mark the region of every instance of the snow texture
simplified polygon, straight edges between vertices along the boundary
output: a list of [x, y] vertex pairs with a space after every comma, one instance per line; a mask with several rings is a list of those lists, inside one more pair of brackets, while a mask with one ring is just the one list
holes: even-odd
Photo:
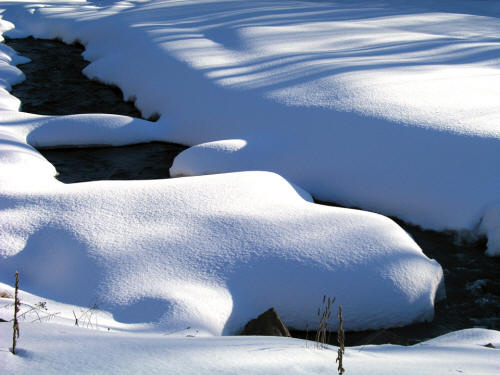
[[[316, 310], [324, 293], [335, 297], [344, 306], [347, 329], [379, 328], [432, 319], [435, 296], [442, 282], [442, 269], [437, 263], [426, 258], [408, 234], [388, 218], [360, 211], [321, 206], [305, 201], [293, 186], [277, 175], [267, 172], [248, 172], [167, 180], [137, 181], [106, 181], [65, 185], [49, 177], [32, 179], [27, 163], [23, 161], [24, 171], [28, 176], [1, 181], [0, 247], [4, 258], [0, 264], [0, 276], [5, 283], [17, 269], [24, 276], [26, 289], [57, 301], [86, 305], [95, 300], [121, 322], [155, 322], [162, 330], [177, 330], [189, 325], [215, 334], [238, 332], [246, 322], [271, 306], [276, 308], [289, 326], [303, 329], [314, 324]], [[50, 165], [33, 151], [33, 162]], [[26, 146], [15, 149], [26, 153]]]
[[[500, 4], [496, 1], [382, 1], [358, 2], [347, 0], [328, 2], [217, 0], [153, 1], [58, 2], [35, 5], [6, 3], [4, 16], [17, 24], [10, 36], [59, 37], [68, 42], [79, 40], [86, 45], [85, 58], [92, 62], [84, 71], [90, 77], [118, 85], [128, 98], [134, 98], [145, 116], [160, 112], [165, 131], [162, 136], [180, 143], [200, 146], [185, 151], [172, 168], [172, 173], [180, 175], [226, 172], [252, 169], [274, 171], [321, 199], [397, 217], [426, 228], [437, 230], [450, 229], [475, 232], [487, 210], [495, 209], [500, 189], [500, 64]], [[498, 241], [490, 241], [489, 255], [499, 254]], [[485, 235], [496, 236], [493, 229], [488, 229]]]
[[[76, 306], [62, 304], [20, 291], [19, 295], [22, 303], [21, 337], [18, 341], [18, 355], [14, 356], [6, 350], [0, 350], [0, 367], [4, 375], [41, 373], [46, 374], [90, 373], [95, 374], [218, 374], [323, 374], [332, 372], [336, 367], [337, 347], [329, 346], [325, 349], [316, 349], [315, 343], [297, 339], [249, 336], [243, 337], [211, 337], [190, 327], [166, 335], [156, 332], [148, 332], [147, 326], [138, 324], [121, 324], [113, 320], [109, 314]], [[484, 374], [497, 374], [500, 370], [500, 332], [478, 328], [454, 332], [411, 347], [388, 345], [353, 347], [347, 347], [344, 356], [344, 367], [349, 374], [371, 374], [398, 375], [462, 373], [479, 375]], [[0, 297], [0, 318], [7, 320], [12, 318], [12, 299]], [[10, 342], [11, 324], [0, 322], [0, 342]], [[7, 296], [14, 294], [13, 288], [0, 283], [0, 295]], [[36, 314], [28, 309], [41, 301], [45, 302], [45, 310]], [[74, 327], [74, 315], [79, 319], [79, 327]]]
[[[428, 228], [477, 230], [488, 235], [488, 254], [498, 254], [499, 141], [498, 6], [450, 2], [365, 4], [276, 1], [37, 1], [1, 2], [0, 30], [12, 37], [28, 36], [80, 41], [86, 46], [87, 76], [120, 86], [127, 98], [134, 98], [145, 116], [157, 112], [163, 115], [158, 123], [112, 115], [41, 116], [18, 112], [19, 101], [7, 93], [11, 85], [23, 79], [21, 71], [13, 66], [27, 61], [2, 44], [0, 52], [0, 282], [9, 283], [15, 270], [21, 273], [23, 289], [49, 300], [61, 313], [52, 324], [24, 323], [19, 357], [0, 350], [2, 374], [90, 372], [95, 373], [284, 373], [325, 373], [335, 367], [335, 351], [306, 349], [300, 339], [208, 337], [238, 332], [247, 321], [273, 306], [289, 327], [314, 329], [316, 310], [324, 294], [335, 297], [343, 305], [346, 330], [376, 329], [432, 319], [434, 298], [443, 296], [443, 272], [438, 263], [427, 258], [410, 236], [393, 221], [379, 214], [313, 204], [311, 196], [395, 215]], [[55, 180], [56, 169], [33, 147], [119, 145], [165, 139], [195, 146], [178, 157], [172, 171], [181, 175], [247, 170], [267, 170], [149, 181], [103, 181], [65, 185]], [[491, 374], [498, 366], [498, 351], [481, 346], [500, 343], [498, 332], [467, 329], [409, 349], [390, 346], [360, 348], [346, 353], [350, 373], [406, 373], [462, 371]], [[111, 328], [110, 332], [72, 327], [72, 312], [96, 304], [105, 312], [97, 314], [100, 328]], [[2, 343], [9, 332], [9, 325], [0, 323]], [[22, 298], [33, 304], [38, 297], [22, 292]]]
[[[278, 337], [172, 337], [159, 334], [127, 333], [114, 331], [108, 332], [53, 324], [21, 323], [22, 336], [19, 347], [19, 354], [15, 356], [6, 350], [0, 351], [0, 361], [4, 375], [18, 375], [38, 373], [55, 375], [72, 373], [85, 374], [238, 374], [322, 374], [336, 372], [337, 348], [315, 349], [312, 343], [307, 344], [302, 340]], [[389, 345], [346, 348], [343, 365], [348, 374], [401, 375], [461, 373], [479, 375], [490, 375], [500, 372], [500, 350], [484, 347], [488, 343], [500, 348], [500, 333], [483, 329], [471, 329], [457, 332], [411, 347], [404, 347]], [[10, 324], [0, 323], [0, 337], [6, 337], [9, 333]]]
[[[56, 301], [86, 306], [96, 301], [118, 321], [125, 323], [152, 323], [149, 328], [173, 331], [189, 326], [215, 335], [235, 333], [249, 320], [270, 307], [276, 308], [289, 326], [297, 328], [314, 327], [316, 310], [324, 294], [336, 297], [346, 313], [345, 329], [356, 330], [397, 326], [432, 319], [435, 296], [444, 292], [442, 269], [435, 261], [428, 259], [407, 233], [391, 220], [378, 214], [313, 204], [308, 193], [271, 172], [246, 172], [167, 180], [141, 181], [104, 181], [66, 185], [54, 180], [55, 168], [32, 147], [105, 144], [117, 145], [163, 139], [164, 125], [115, 115], [40, 116], [13, 111], [2, 111], [0, 118], [0, 257], [0, 281], [8, 282], [16, 269], [21, 273], [26, 290]], [[14, 78], [6, 76], [6, 83], [18, 79], [20, 73], [13, 68]]]

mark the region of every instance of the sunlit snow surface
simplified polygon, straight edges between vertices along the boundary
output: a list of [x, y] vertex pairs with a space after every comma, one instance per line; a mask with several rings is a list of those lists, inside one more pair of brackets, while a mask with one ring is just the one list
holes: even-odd
[[[188, 325], [204, 329], [216, 334], [237, 332], [251, 318], [270, 307], [275, 307], [290, 325], [302, 329], [313, 322], [317, 305], [324, 294], [335, 295], [349, 313], [345, 328], [354, 329], [377, 328], [431, 319], [435, 295], [442, 281], [442, 271], [439, 265], [425, 257], [409, 235], [392, 221], [380, 215], [353, 210], [321, 206], [308, 202], [310, 195], [277, 175], [267, 172], [247, 172], [166, 180], [136, 181], [105, 181], [65, 185], [52, 178], [53, 167], [28, 145], [15, 139], [5, 139], [0, 155], [8, 173], [1, 180], [0, 254], [5, 258], [0, 262], [0, 276], [5, 283], [17, 269], [23, 276], [25, 289], [55, 300], [85, 305], [97, 298], [105, 309], [118, 314], [127, 307], [120, 321], [158, 322], [162, 328], [174, 330]], [[54, 125], [59, 137], [61, 116], [44, 126]], [[73, 116], [67, 119], [70, 130]], [[76, 116], [93, 120], [90, 116]]]
[[[35, 372], [47, 374], [66, 374], [70, 373], [87, 374], [218, 374], [315, 374], [336, 373], [336, 348], [315, 349], [311, 342], [307, 346], [303, 340], [260, 336], [206, 338], [202, 337], [171, 337], [160, 334], [105, 332], [75, 327], [33, 323], [20, 324], [24, 336], [19, 348], [19, 355], [15, 356], [5, 350], [0, 353], [1, 360], [4, 375], [21, 375]], [[449, 373], [456, 374], [493, 375], [500, 370], [498, 349], [492, 349], [482, 346], [492, 342], [498, 347], [500, 343], [499, 332], [480, 329], [470, 329], [449, 334], [422, 344], [411, 347], [402, 347], [387, 345], [347, 348], [343, 362], [346, 373], [356, 375], [445, 374]], [[0, 324], [0, 337], [8, 336], [8, 324]]]
[[[0, 351], [0, 367], [5, 375], [19, 375], [37, 372], [47, 374], [136, 374], [140, 373], [155, 374], [316, 374], [335, 373], [337, 348], [332, 346], [322, 349], [316, 348], [315, 342], [279, 337], [226, 337], [212, 337], [191, 327], [186, 327], [170, 333], [149, 332], [143, 324], [119, 324], [108, 314], [82, 307], [63, 304], [45, 299], [47, 310], [39, 313], [43, 322], [39, 322], [35, 313], [29, 313], [21, 322], [20, 328], [21, 334], [17, 347], [18, 355], [14, 356], [7, 349], [11, 333], [11, 323], [0, 323], [0, 341], [4, 347]], [[482, 329], [469, 329], [451, 333], [411, 347], [388, 345], [347, 347], [342, 361], [347, 374], [369, 374], [400, 375], [461, 373], [478, 375], [495, 374], [500, 370], [500, 332]], [[21, 291], [22, 313], [42, 300], [38, 297]], [[0, 298], [0, 318], [10, 319], [12, 310], [12, 299]], [[0, 283], [0, 292], [13, 294], [13, 288]], [[78, 327], [74, 327], [75, 315], [79, 320]], [[489, 344], [497, 349], [484, 346]]]

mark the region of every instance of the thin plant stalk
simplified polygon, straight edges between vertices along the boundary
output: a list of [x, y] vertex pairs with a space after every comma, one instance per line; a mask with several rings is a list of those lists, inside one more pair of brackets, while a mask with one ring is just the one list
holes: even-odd
[[17, 315], [20, 309], [20, 302], [18, 298], [19, 280], [19, 276], [17, 271], [16, 270], [15, 277], [15, 286], [14, 307], [14, 315], [13, 326], [12, 347], [12, 353], [16, 355], [16, 348], [17, 340], [19, 337], [20, 332], [19, 329], [18, 319]]
[[338, 362], [338, 371], [339, 375], [341, 375], [346, 371], [343, 367], [343, 355], [345, 351], [345, 335], [342, 324], [343, 326], [342, 306], [339, 306], [338, 317], [339, 322], [338, 327], [338, 341], [339, 347], [337, 353], [338, 354], [336, 362]]

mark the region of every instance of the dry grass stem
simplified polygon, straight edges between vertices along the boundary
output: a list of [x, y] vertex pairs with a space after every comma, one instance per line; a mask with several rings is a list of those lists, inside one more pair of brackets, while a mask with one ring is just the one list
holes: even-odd
[[327, 329], [329, 320], [331, 316], [331, 308], [334, 302], [335, 302], [335, 298], [326, 297], [326, 295], [323, 296], [322, 307], [318, 308], [317, 315], [320, 318], [318, 330], [317, 330], [315, 339], [317, 348], [324, 347], [327, 343]]
[[17, 315], [20, 309], [20, 302], [18, 298], [19, 280], [19, 275], [17, 271], [16, 270], [15, 277], [15, 285], [14, 308], [13, 330], [12, 343], [12, 353], [16, 355], [16, 350], [17, 338], [18, 340], [20, 334], [18, 321], [18, 317]]
[[345, 344], [345, 334], [342, 325], [343, 325], [342, 306], [339, 306], [338, 315], [339, 324], [338, 325], [338, 341], [339, 347], [337, 353], [338, 354], [336, 362], [338, 362], [338, 371], [339, 375], [341, 375], [346, 371], [343, 367], [343, 355], [345, 351], [344, 342]]

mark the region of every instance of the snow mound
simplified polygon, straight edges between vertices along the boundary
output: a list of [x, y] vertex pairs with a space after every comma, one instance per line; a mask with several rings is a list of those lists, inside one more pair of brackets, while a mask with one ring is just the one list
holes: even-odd
[[13, 111], [5, 111], [0, 118], [0, 126], [4, 129], [12, 129], [19, 137], [32, 146], [39, 148], [73, 146], [119, 146], [136, 143], [145, 143], [164, 139], [161, 135], [164, 130], [162, 126], [145, 120], [118, 115], [106, 114], [83, 114], [63, 116], [45, 116]]
[[44, 297], [85, 306], [95, 300], [120, 321], [129, 323], [154, 322], [162, 329], [175, 330], [191, 326], [216, 334], [238, 332], [246, 322], [271, 306], [275, 307], [289, 326], [302, 329], [314, 324], [316, 310], [324, 293], [335, 297], [344, 307], [347, 329], [379, 328], [432, 319], [434, 298], [442, 282], [442, 267], [424, 256], [420, 249], [402, 229], [385, 217], [360, 211], [319, 206], [304, 200], [287, 181], [269, 172], [239, 173], [156, 181], [101, 182], [66, 185], [58, 183], [6, 184], [1, 193], [0, 243], [3, 259], [0, 265], [1, 282], [18, 270], [23, 275], [25, 288]]

